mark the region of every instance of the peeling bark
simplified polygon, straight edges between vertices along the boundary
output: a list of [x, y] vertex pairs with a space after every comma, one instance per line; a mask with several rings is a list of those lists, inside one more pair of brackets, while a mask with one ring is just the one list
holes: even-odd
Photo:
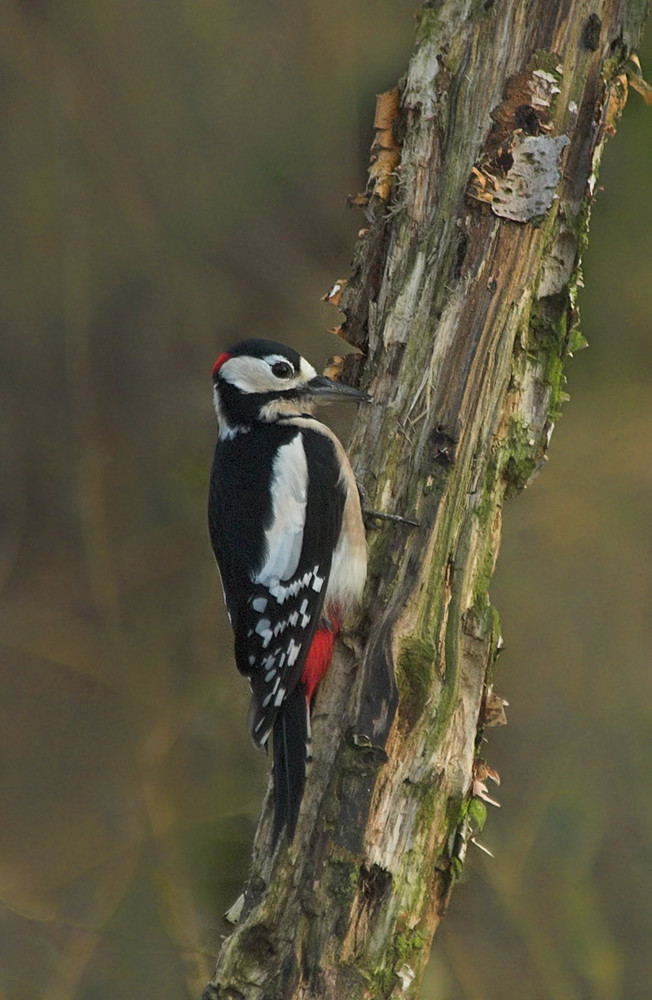
[[345, 317], [340, 334], [366, 354], [362, 381], [375, 403], [361, 409], [349, 452], [373, 508], [418, 519], [419, 528], [388, 524], [370, 535], [370, 574], [362, 613], [341, 641], [335, 664], [317, 697], [313, 723], [313, 761], [295, 841], [270, 857], [271, 803], [264, 806], [240, 923], [225, 942], [204, 998], [328, 1000], [415, 997], [434, 933], [445, 909], [468, 842], [483, 822], [482, 780], [492, 771], [477, 757], [481, 733], [504, 715], [502, 701], [492, 688], [492, 669], [499, 640], [499, 621], [486, 593], [498, 551], [503, 500], [523, 488], [542, 465], [563, 398], [563, 361], [580, 343], [575, 298], [600, 152], [626, 99], [627, 81], [623, 68], [642, 30], [647, 5], [639, 0], [596, 0], [590, 11], [584, 2], [443, 0], [420, 8], [416, 48], [400, 93], [398, 118], [391, 127], [383, 115], [381, 149], [401, 152], [389, 192], [387, 171], [372, 173], [368, 210], [371, 221], [355, 249], [352, 274], [335, 294]]

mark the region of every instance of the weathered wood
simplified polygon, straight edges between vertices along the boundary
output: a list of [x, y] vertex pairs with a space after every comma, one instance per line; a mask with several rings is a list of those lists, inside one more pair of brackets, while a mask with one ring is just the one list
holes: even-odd
[[379, 149], [393, 153], [392, 134], [402, 149], [387, 204], [387, 174], [373, 170], [368, 209], [370, 221], [355, 250], [353, 270], [341, 296], [344, 337], [367, 353], [363, 382], [375, 401], [360, 411], [349, 453], [374, 508], [418, 518], [419, 528], [387, 524], [370, 535], [370, 572], [363, 611], [341, 643], [336, 662], [318, 696], [313, 723], [314, 759], [295, 841], [274, 859], [269, 856], [270, 804], [262, 812], [242, 917], [223, 947], [206, 998], [364, 998], [415, 997], [435, 929], [445, 909], [468, 839], [483, 823], [484, 803], [471, 795], [473, 775], [482, 779], [479, 736], [502, 709], [490, 686], [500, 627], [487, 592], [498, 550], [503, 500], [524, 487], [543, 462], [562, 399], [564, 358], [580, 343], [575, 297], [601, 147], [624, 103], [627, 87], [623, 68], [640, 35], [647, 5], [639, 0], [551, 3], [547, 0], [443, 0], [425, 4], [418, 14], [417, 46], [400, 91], [400, 111], [391, 131], [383, 108]]

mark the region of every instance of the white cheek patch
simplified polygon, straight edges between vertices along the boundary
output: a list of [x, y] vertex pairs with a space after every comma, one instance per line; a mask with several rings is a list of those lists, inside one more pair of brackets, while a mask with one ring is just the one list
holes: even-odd
[[278, 386], [278, 381], [272, 374], [269, 366], [264, 359], [244, 356], [235, 356], [224, 362], [220, 369], [220, 375], [223, 380], [233, 385], [241, 392], [246, 394], [257, 393], [264, 393], [276, 390]]
[[303, 358], [301, 358], [299, 371], [302, 378], [302, 380], [309, 381], [317, 375], [316, 370]]
[[299, 370], [293, 377], [286, 379], [275, 376], [271, 370], [273, 365], [277, 363], [283, 363], [288, 364], [288, 359], [281, 355], [276, 354], [261, 358], [246, 356], [239, 356], [231, 357], [220, 366], [220, 375], [223, 380], [233, 385], [241, 392], [245, 394], [274, 392], [285, 389], [291, 389], [308, 381], [316, 375], [315, 370], [303, 357], [300, 362]]

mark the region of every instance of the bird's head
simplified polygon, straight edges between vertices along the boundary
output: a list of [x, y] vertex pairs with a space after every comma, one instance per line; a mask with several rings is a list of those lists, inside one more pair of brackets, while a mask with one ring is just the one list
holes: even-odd
[[293, 349], [273, 341], [252, 339], [240, 342], [219, 356], [213, 367], [214, 398], [221, 436], [228, 437], [258, 422], [272, 422], [284, 416], [303, 413], [311, 413], [316, 403], [345, 400], [359, 402], [369, 401], [368, 395], [352, 387], [318, 374], [312, 366]]

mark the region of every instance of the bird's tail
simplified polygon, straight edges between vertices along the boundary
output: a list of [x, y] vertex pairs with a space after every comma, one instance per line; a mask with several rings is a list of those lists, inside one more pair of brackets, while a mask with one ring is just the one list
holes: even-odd
[[282, 704], [274, 722], [273, 735], [273, 753], [274, 757], [273, 774], [274, 809], [273, 841], [275, 846], [281, 831], [285, 825], [288, 842], [293, 839], [306, 781], [306, 762], [308, 757], [309, 737], [309, 712], [304, 685], [299, 683]]

